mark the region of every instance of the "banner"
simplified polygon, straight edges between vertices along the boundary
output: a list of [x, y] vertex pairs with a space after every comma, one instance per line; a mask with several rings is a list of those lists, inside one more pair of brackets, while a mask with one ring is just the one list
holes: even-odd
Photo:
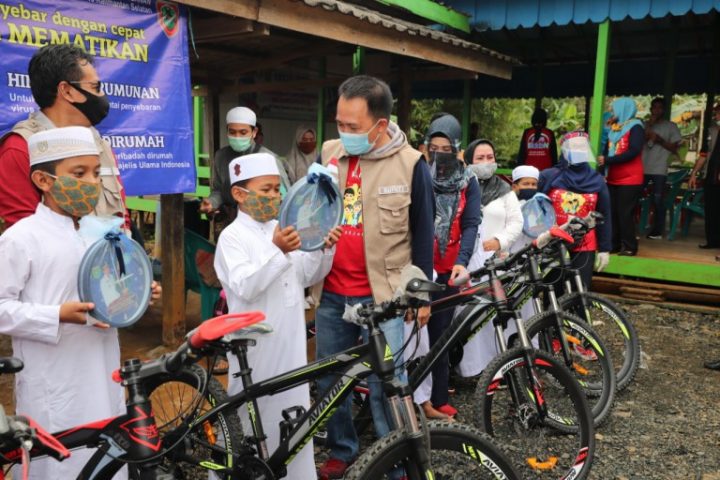
[[97, 127], [114, 151], [127, 195], [195, 192], [196, 178], [193, 143], [191, 89], [189, 71], [186, 10], [171, 2], [159, 0], [89, 0], [35, 1], [0, 0], [0, 132], [6, 132], [38, 108], [33, 99], [27, 72], [29, 61], [38, 48], [48, 44], [72, 44], [93, 55], [103, 90], [110, 100], [110, 114]]

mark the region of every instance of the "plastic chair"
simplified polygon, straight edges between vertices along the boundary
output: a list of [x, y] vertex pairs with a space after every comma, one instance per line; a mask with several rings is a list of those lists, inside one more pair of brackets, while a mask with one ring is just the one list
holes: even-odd
[[[665, 193], [664, 200], [666, 213], [672, 220], [677, 204], [677, 197], [679, 196], [683, 182], [689, 173], [686, 168], [681, 170], [673, 171], [668, 173], [665, 186]], [[639, 231], [644, 233], [648, 226], [649, 213], [652, 203], [652, 195], [647, 195], [639, 200], [640, 212]]]
[[221, 289], [207, 284], [203, 279], [198, 268], [197, 257], [197, 252], [205, 252], [214, 255], [215, 251], [215, 246], [203, 237], [185, 228], [184, 235], [184, 239], [185, 289], [193, 291], [200, 294], [201, 298], [201, 313], [202, 321], [214, 317], [214, 307], [220, 296]]
[[682, 200], [673, 213], [670, 231], [668, 237], [669, 240], [674, 240], [677, 227], [682, 218], [682, 236], [685, 237], [688, 235], [690, 223], [694, 214], [704, 218], [704, 202], [702, 189], [693, 189], [685, 191]]

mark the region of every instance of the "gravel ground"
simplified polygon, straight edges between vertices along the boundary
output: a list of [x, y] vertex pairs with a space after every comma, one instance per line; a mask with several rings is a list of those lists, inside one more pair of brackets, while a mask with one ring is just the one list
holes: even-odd
[[[720, 401], [720, 373], [704, 369], [701, 364], [706, 360], [720, 358], [720, 316], [699, 314], [660, 308], [650, 305], [630, 305], [624, 304], [640, 335], [643, 352], [643, 365], [632, 384], [617, 396], [614, 410], [610, 418], [596, 433], [597, 443], [595, 461], [589, 478], [601, 480], [621, 479], [634, 480], [669, 479], [720, 480], [720, 413], [717, 408]], [[460, 388], [458, 394], [450, 401], [462, 412], [469, 412], [473, 388]], [[2, 376], [0, 380], [0, 399], [7, 408], [10, 404], [11, 388], [11, 376]], [[9, 354], [10, 348], [7, 337], [0, 337], [0, 354]], [[326, 452], [317, 446], [317, 459], [319, 463], [326, 458]], [[363, 441], [366, 448], [370, 439], [366, 436]]]

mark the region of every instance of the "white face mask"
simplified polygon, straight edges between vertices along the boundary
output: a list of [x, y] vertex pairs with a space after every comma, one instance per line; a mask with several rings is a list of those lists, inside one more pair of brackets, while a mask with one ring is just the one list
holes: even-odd
[[486, 180], [493, 176], [497, 169], [497, 163], [493, 162], [491, 163], [487, 163], [473, 164], [466, 167], [480, 180]]

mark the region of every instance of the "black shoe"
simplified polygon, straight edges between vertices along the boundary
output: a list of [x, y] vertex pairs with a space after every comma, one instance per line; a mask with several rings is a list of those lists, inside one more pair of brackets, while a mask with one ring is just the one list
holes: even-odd
[[702, 244], [698, 245], [698, 248], [703, 249], [716, 249], [720, 248], [720, 245], [716, 244], [711, 244], [707, 243], [709, 244]]
[[636, 256], [637, 252], [635, 251], [629, 250], [625, 250], [618, 253], [619, 256]]
[[720, 360], [717, 360], [713, 361], [709, 361], [704, 363], [704, 367], [708, 369], [713, 370], [720, 371]]

